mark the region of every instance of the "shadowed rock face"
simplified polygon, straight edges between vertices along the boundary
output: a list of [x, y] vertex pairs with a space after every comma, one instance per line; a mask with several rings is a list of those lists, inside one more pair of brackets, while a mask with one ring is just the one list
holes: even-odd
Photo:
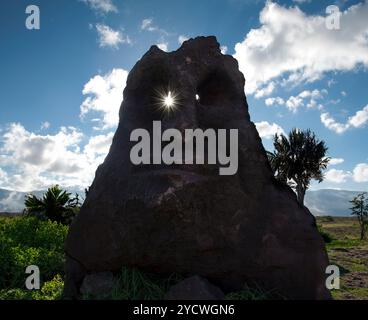
[[[307, 209], [298, 205], [296, 197], [290, 188], [279, 185], [274, 179], [260, 138], [248, 114], [248, 107], [244, 93], [244, 78], [235, 59], [230, 56], [222, 55], [215, 37], [201, 37], [184, 42], [178, 51], [166, 53], [153, 46], [134, 67], [129, 75], [120, 112], [120, 122], [107, 157], [96, 173], [95, 179], [79, 215], [71, 227], [66, 242], [67, 266], [66, 295], [76, 295], [84, 276], [89, 273], [121, 270], [121, 266], [138, 267], [149, 272], [168, 273], [175, 272], [190, 276], [195, 274], [203, 276], [226, 291], [242, 288], [245, 283], [275, 290], [286, 298], [317, 299], [331, 298], [324, 284], [324, 273], [328, 260], [322, 239], [317, 231], [314, 218]], [[162, 129], [175, 128], [183, 131], [187, 129], [239, 129], [239, 171], [233, 176], [219, 176], [217, 165], [182, 165], [176, 166], [156, 165], [134, 166], [130, 160], [130, 151], [136, 142], [130, 142], [130, 133], [137, 128], [144, 128], [151, 132], [153, 120], [162, 120]], [[156, 91], [161, 88], [172, 88], [180, 93], [180, 106], [169, 114], [158, 110], [155, 99]]]

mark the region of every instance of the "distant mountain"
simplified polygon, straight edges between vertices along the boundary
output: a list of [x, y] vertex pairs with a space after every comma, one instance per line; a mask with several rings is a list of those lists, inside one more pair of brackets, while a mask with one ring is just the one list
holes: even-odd
[[[24, 210], [24, 206], [25, 196], [30, 193], [40, 197], [45, 193], [45, 190], [28, 192], [27, 193], [23, 192], [12, 191], [4, 189], [0, 189], [0, 213], [5, 213], [5, 212], [9, 214], [14, 213], [19, 213]], [[67, 192], [76, 193], [84, 197], [84, 191], [72, 189]]]
[[306, 195], [305, 202], [306, 205], [312, 213], [316, 216], [324, 216], [328, 215], [333, 216], [350, 216], [350, 212], [351, 204], [349, 201], [353, 199], [357, 195], [363, 191], [333, 190], [335, 189], [320, 189], [322, 190], [308, 191]]
[[[307, 192], [305, 201], [306, 205], [315, 216], [327, 215], [334, 216], [349, 216], [351, 204], [348, 202], [361, 192], [355, 191], [324, 189], [320, 190], [310, 191]], [[26, 193], [6, 190], [4, 189], [0, 189], [0, 212], [8, 212], [13, 213], [22, 212], [24, 208], [24, 201]], [[78, 192], [82, 196], [84, 196], [84, 192], [80, 190], [69, 190], [67, 191], [74, 193]], [[40, 196], [46, 191], [36, 191], [30, 193]]]

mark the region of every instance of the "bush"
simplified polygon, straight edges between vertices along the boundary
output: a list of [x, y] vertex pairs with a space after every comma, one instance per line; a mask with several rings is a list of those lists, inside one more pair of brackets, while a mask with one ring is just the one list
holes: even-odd
[[55, 222], [47, 221], [42, 221], [34, 217], [17, 217], [13, 218], [0, 218], [0, 290], [9, 288], [14, 289], [12, 295], [22, 294], [16, 289], [24, 289], [25, 280], [27, 276], [25, 273], [26, 267], [30, 265], [36, 265], [40, 268], [41, 283], [45, 282], [52, 281], [57, 274], [63, 275], [64, 265], [64, 253], [63, 249], [68, 227]]
[[18, 289], [20, 288], [12, 289], [8, 289], [0, 290], [0, 300], [55, 300], [61, 298], [64, 285], [63, 281], [60, 275], [56, 275], [51, 281], [45, 282], [40, 290], [36, 290]]
[[318, 230], [323, 239], [325, 243], [331, 243], [333, 241], [333, 237], [327, 232], [324, 230], [323, 229], [321, 225], [318, 225]]

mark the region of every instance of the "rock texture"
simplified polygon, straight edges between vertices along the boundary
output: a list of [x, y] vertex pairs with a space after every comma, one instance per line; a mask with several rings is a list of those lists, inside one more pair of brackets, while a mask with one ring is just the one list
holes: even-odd
[[165, 300], [222, 300], [225, 296], [223, 292], [217, 287], [213, 285], [207, 280], [201, 277], [197, 276], [193, 276], [180, 282], [171, 288], [165, 296]]
[[[118, 271], [122, 266], [135, 267], [152, 272], [167, 273], [177, 272], [188, 276], [197, 274], [205, 277], [225, 291], [240, 289], [244, 284], [260, 286], [270, 290], [275, 290], [287, 298], [298, 299], [320, 299], [331, 298], [324, 282], [324, 270], [329, 262], [322, 239], [317, 230], [314, 218], [307, 208], [299, 206], [292, 190], [277, 183], [274, 179], [259, 135], [249, 116], [247, 103], [244, 93], [244, 78], [235, 59], [227, 55], [222, 55], [215, 37], [200, 37], [184, 42], [181, 48], [171, 53], [166, 53], [154, 46], [149, 50], [130, 72], [124, 92], [124, 100], [120, 109], [120, 122], [108, 155], [98, 170], [86, 200], [68, 235], [65, 248], [68, 259], [67, 264], [66, 295], [75, 295], [78, 291], [84, 274], [93, 272]], [[239, 170], [235, 176], [219, 176], [217, 165], [186, 165], [174, 166], [156, 165], [136, 166], [131, 163], [129, 153], [135, 143], [130, 141], [130, 132], [137, 128], [144, 128], [151, 132], [153, 120], [161, 120], [163, 129], [172, 128], [183, 130], [189, 128], [239, 129]], [[180, 106], [168, 114], [157, 108], [155, 96], [159, 88], [175, 88], [180, 94]]]
[[110, 272], [101, 272], [99, 273], [89, 274], [84, 277], [83, 282], [80, 288], [81, 294], [86, 297], [97, 298], [103, 298], [107, 296], [110, 296], [114, 288], [115, 283], [113, 274]]

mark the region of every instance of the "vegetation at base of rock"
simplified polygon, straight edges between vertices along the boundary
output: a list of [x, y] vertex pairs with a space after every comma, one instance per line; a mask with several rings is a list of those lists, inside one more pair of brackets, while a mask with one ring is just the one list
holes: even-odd
[[55, 222], [61, 223], [66, 225], [70, 225], [73, 219], [78, 213], [81, 205], [78, 193], [74, 196], [65, 190], [61, 189], [57, 184], [47, 190], [44, 194], [42, 198], [39, 198], [34, 195], [30, 194], [26, 196], [25, 203], [25, 213], [30, 216], [35, 216], [41, 219], [48, 219]]
[[[35, 217], [30, 217], [23, 216], [12, 218], [0, 218], [0, 283], [1, 297], [4, 297], [5, 291], [13, 290], [13, 296], [24, 295], [28, 296], [29, 292], [24, 293], [26, 276], [25, 271], [27, 266], [32, 265], [36, 265], [40, 268], [41, 283], [44, 283], [43, 288], [48, 282], [53, 281], [61, 280], [64, 273], [64, 265], [65, 261], [63, 248], [68, 228], [68, 227], [56, 222], [39, 220]], [[54, 296], [53, 289], [50, 293], [50, 282], [44, 292], [48, 291], [47, 296]]]
[[86, 296], [82, 298], [86, 300], [91, 299], [118, 300], [162, 300], [169, 288], [179, 282], [183, 278], [177, 274], [172, 274], [168, 276], [162, 276], [155, 274], [143, 272], [137, 269], [123, 267], [120, 273], [116, 275], [117, 279], [116, 284], [111, 295], [107, 296], [94, 297]]
[[61, 299], [64, 286], [64, 282], [61, 276], [58, 273], [52, 280], [45, 282], [42, 286], [40, 290], [30, 290], [18, 288], [14, 289], [6, 289], [0, 290], [0, 300], [57, 300]]
[[273, 291], [266, 291], [259, 287], [258, 286], [250, 287], [245, 286], [242, 290], [235, 292], [228, 293], [225, 297], [225, 300], [270, 300], [275, 299], [279, 300], [283, 298], [275, 292]]
[[[63, 245], [68, 227], [56, 222], [43, 221], [33, 217], [22, 216], [11, 218], [0, 218], [0, 300], [56, 300], [61, 298], [63, 288], [64, 266]], [[358, 221], [354, 218], [326, 217], [317, 217], [317, 222], [324, 232], [331, 236], [332, 241], [326, 244], [331, 264], [339, 265], [341, 273], [341, 290], [332, 290], [333, 298], [338, 299], [368, 299], [368, 240], [360, 240], [360, 233]], [[104, 299], [128, 299], [132, 300], [141, 299], [162, 299], [168, 288], [182, 279], [180, 275], [173, 275], [166, 277], [160, 277], [155, 274], [144, 273], [136, 269], [123, 268], [118, 276], [119, 280], [111, 296]], [[274, 292], [265, 292], [258, 288], [245, 288], [237, 292], [233, 292], [226, 295], [226, 300], [255, 300], [280, 299], [280, 297], [275, 297]], [[31, 264], [39, 265], [41, 272], [41, 289], [30, 291], [24, 288], [25, 276], [25, 267]]]
[[323, 229], [321, 225], [317, 225], [318, 229], [319, 232], [323, 239], [325, 243], [331, 243], [333, 240], [332, 235], [327, 232]]

